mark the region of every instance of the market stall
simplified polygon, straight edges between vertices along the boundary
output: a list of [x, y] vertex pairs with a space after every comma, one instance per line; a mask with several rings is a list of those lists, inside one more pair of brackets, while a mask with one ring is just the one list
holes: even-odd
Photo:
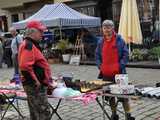
[[[26, 102], [27, 98], [26, 93], [24, 92], [22, 88], [15, 86], [17, 85], [6, 83], [8, 84], [1, 84], [0, 87], [0, 94], [3, 98], [7, 100], [8, 103], [6, 108], [3, 111], [3, 113], [1, 113], [1, 120], [3, 120], [11, 105], [18, 114], [23, 120], [24, 116], [20, 111], [20, 108], [18, 102], [19, 104], [19, 100], [25, 100]], [[54, 106], [50, 103], [49, 103], [51, 110], [52, 108], [51, 115], [51, 119], [54, 114], [56, 114], [59, 119], [62, 120], [62, 119], [57, 110], [58, 110], [60, 105], [61, 105], [62, 100], [68, 101], [66, 100], [68, 100], [83, 102], [85, 104], [90, 104], [88, 103], [95, 100], [97, 96], [96, 93], [83, 93], [85, 94], [74, 95], [73, 97], [73, 93], [71, 96], [71, 94], [67, 96], [60, 96], [48, 95], [48, 98], [51, 99], [56, 99], [58, 100], [56, 105]], [[15, 103], [16, 100], [16, 105]], [[1, 106], [1, 102], [0, 104]], [[0, 112], [2, 112], [1, 110]]]
[[[67, 76], [66, 76], [64, 77], [63, 78], [64, 82], [63, 82], [60, 80], [57, 81], [56, 89], [55, 89], [51, 95], [48, 95], [48, 98], [51, 99], [58, 99], [57, 104], [56, 104], [53, 106], [50, 101], [50, 106], [52, 109], [52, 113], [51, 118], [55, 113], [59, 118], [61, 120], [63, 119], [58, 112], [59, 107], [61, 104], [62, 100], [66, 100], [64, 101], [67, 102], [67, 100], [81, 102], [86, 105], [93, 101], [97, 102], [101, 109], [104, 114], [104, 120], [105, 120], [106, 115], [109, 120], [110, 118], [110, 114], [109, 116], [108, 111], [105, 110], [105, 105], [107, 105], [105, 100], [105, 96], [110, 97], [124, 98], [133, 99], [139, 99], [139, 97], [134, 94], [132, 90], [127, 89], [128, 90], [126, 93], [126, 89], [123, 89], [122, 88], [122, 93], [120, 94], [121, 90], [118, 94], [117, 91], [106, 92], [107, 89], [108, 91], [108, 87], [113, 86], [111, 82], [107, 81], [97, 80], [93, 80], [87, 81], [89, 82], [79, 80], [73, 81]], [[0, 84], [0, 94], [4, 95], [5, 96], [9, 94], [14, 94], [14, 96], [13, 100], [16, 100], [17, 102], [20, 100], [26, 100], [26, 95], [23, 90], [21, 86], [14, 84], [5, 84], [7, 85], [2, 84], [1, 86]], [[10, 102], [10, 104], [8, 105], [14, 106], [14, 107], [21, 117], [23, 118], [22, 113], [20, 113], [19, 107], [18, 107], [13, 103], [15, 102]], [[7, 111], [8, 111], [8, 107], [6, 110], [5, 108], [5, 114], [3, 114], [3, 118], [2, 119], [4, 118]], [[120, 101], [117, 101], [117, 106], [119, 102]], [[65, 85], [64, 83], [65, 81]]]
[[[56, 34], [55, 30], [56, 31], [58, 31], [58, 36], [61, 36], [57, 38], [59, 39], [58, 40], [66, 40], [66, 37], [65, 39], [63, 38], [63, 34], [62, 30], [71, 29], [89, 28], [97, 27], [99, 28], [101, 24], [101, 21], [99, 17], [95, 17], [86, 15], [79, 12], [73, 9], [62, 3], [58, 3], [54, 4], [50, 4], [46, 5], [43, 7], [37, 12], [33, 15], [26, 19], [18, 22], [13, 23], [13, 27], [14, 27], [17, 29], [25, 29], [26, 23], [31, 20], [38, 20], [42, 22], [51, 30], [54, 30], [51, 32], [55, 32], [53, 34], [54, 37]], [[75, 39], [74, 41], [76, 41], [76, 36]], [[95, 38], [94, 41], [96, 41]]]

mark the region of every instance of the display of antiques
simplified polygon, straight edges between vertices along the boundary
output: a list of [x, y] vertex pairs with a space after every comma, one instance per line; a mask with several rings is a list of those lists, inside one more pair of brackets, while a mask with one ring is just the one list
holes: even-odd
[[76, 81], [68, 80], [64, 79], [66, 86], [80, 91], [83, 92], [89, 92], [90, 91], [99, 89], [108, 84], [110, 84], [112, 83], [108, 81], [96, 80], [85, 81], [75, 80]]
[[140, 95], [144, 97], [155, 98], [160, 99], [160, 87], [136, 87], [136, 92], [139, 96]]

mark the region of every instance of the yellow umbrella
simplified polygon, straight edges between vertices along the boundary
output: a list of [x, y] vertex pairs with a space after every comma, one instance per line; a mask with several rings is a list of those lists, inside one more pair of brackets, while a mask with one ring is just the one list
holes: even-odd
[[124, 39], [126, 43], [130, 44], [131, 42], [134, 43], [138, 44], [142, 44], [142, 34], [140, 24], [138, 12], [136, 1], [137, 0], [123, 0], [122, 4], [121, 13], [119, 28], [119, 29], [118, 33], [121, 34]]

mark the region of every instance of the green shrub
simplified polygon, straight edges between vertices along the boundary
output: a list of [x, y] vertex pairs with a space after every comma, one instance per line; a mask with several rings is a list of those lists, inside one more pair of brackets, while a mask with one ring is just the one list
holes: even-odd
[[159, 47], [155, 47], [149, 50], [149, 58], [152, 60], [157, 60], [158, 58], [159, 56], [160, 58], [160, 45]]
[[140, 49], [133, 49], [131, 53], [131, 60], [134, 61], [142, 61], [143, 59], [143, 55]]
[[149, 53], [147, 52], [150, 50], [146, 49], [141, 49], [140, 51], [142, 55], [143, 59], [144, 60], [148, 60]]

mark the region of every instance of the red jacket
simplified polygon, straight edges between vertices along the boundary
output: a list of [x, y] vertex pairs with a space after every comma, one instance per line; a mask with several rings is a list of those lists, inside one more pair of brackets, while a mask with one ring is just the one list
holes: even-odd
[[102, 61], [101, 70], [103, 75], [107, 77], [114, 77], [115, 75], [120, 73], [120, 67], [119, 62], [118, 49], [116, 45], [116, 39], [115, 35], [113, 35], [111, 40], [110, 41], [104, 40], [102, 51]]
[[[28, 39], [25, 39], [22, 43], [19, 48], [18, 61], [19, 59], [19, 67], [21, 71], [22, 75], [24, 79], [22, 79], [22, 82], [27, 81], [31, 81], [29, 80], [34, 81], [36, 79], [38, 79], [41, 83], [45, 85], [49, 85], [51, 78], [51, 71], [49, 65], [47, 61], [44, 57], [40, 50], [39, 48], [38, 50], [37, 44], [30, 38], [26, 38]], [[43, 75], [37, 76], [36, 72], [38, 72], [37, 69], [38, 70], [37, 68], [41, 68], [41, 69]], [[35, 68], [36, 66], [36, 69]]]

